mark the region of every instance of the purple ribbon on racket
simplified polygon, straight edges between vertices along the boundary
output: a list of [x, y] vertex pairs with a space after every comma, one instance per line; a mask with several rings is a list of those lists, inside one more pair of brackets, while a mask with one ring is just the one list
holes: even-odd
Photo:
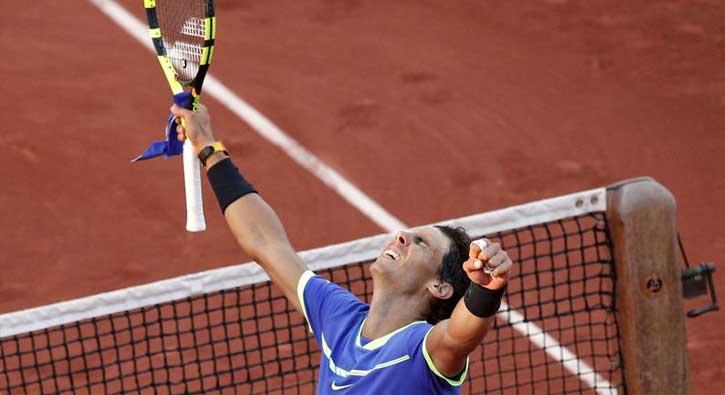
[[[166, 129], [165, 130], [166, 140], [153, 141], [142, 154], [130, 161], [133, 162], [150, 159], [164, 155], [167, 159], [173, 156], [180, 155], [183, 151], [183, 143], [177, 139], [175, 116], [171, 113], [167, 119]], [[192, 105], [194, 99], [190, 92], [183, 92], [173, 96], [173, 101], [177, 106], [189, 109]]]

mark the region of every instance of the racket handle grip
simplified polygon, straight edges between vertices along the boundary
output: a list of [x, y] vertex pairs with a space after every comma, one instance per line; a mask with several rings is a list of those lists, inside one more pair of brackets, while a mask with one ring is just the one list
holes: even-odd
[[200, 232], [206, 230], [206, 226], [203, 208], [203, 202], [200, 172], [200, 163], [195, 153], [191, 143], [188, 139], [184, 141], [183, 152], [184, 178], [186, 201], [187, 220], [186, 225], [186, 230], [190, 232]]

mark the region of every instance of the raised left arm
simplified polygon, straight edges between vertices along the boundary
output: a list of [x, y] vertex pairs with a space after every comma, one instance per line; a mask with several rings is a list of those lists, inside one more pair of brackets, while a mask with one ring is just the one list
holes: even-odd
[[[426, 348], [437, 370], [442, 374], [448, 377], [453, 377], [461, 373], [465, 366], [467, 357], [481, 342], [485, 336], [499, 306], [500, 298], [508, 281], [508, 272], [512, 265], [512, 261], [498, 243], [487, 242], [486, 247], [482, 249], [476, 244], [471, 245], [468, 260], [462, 265], [472, 282], [471, 286], [464, 297], [459, 301], [450, 318], [440, 322], [432, 329], [426, 340]], [[484, 266], [494, 269], [490, 275], [484, 272]]]

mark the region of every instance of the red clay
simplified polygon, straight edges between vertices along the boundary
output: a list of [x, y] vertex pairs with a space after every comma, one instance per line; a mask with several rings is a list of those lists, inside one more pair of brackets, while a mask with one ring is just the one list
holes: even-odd
[[[576, 2], [560, 0], [496, 3], [473, 1], [447, 2], [285, 1], [249, 2], [218, 0], [219, 41], [212, 73], [403, 221], [415, 225], [598, 186], [640, 175], [651, 175], [668, 187], [678, 199], [680, 228], [691, 259], [721, 262], [725, 252], [724, 224], [725, 180], [722, 176], [725, 116], [725, 5], [717, 1]], [[130, 165], [127, 161], [160, 135], [169, 97], [154, 57], [85, 1], [72, 8], [48, 1], [16, 7], [0, 3], [3, 27], [0, 39], [8, 61], [0, 64], [7, 98], [0, 104], [3, 182], [0, 253], [0, 313], [244, 261], [223, 223], [210, 194], [206, 193], [209, 230], [202, 234], [185, 234], [180, 161], [159, 161]], [[214, 102], [208, 99], [216, 129], [239, 164], [283, 218], [295, 246], [304, 249], [373, 234], [381, 230]], [[725, 355], [719, 329], [724, 322], [722, 312], [688, 321], [691, 382], [695, 395], [725, 388]], [[139, 1], [122, 2], [141, 16]], [[723, 270], [715, 274], [720, 290], [725, 289]]]

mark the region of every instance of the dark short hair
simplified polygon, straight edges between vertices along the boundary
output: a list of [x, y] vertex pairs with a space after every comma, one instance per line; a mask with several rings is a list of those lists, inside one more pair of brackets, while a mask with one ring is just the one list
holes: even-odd
[[434, 325], [440, 321], [450, 318], [453, 311], [460, 298], [464, 295], [471, 282], [463, 268], [463, 264], [468, 257], [471, 238], [462, 227], [440, 226], [435, 226], [440, 230], [451, 240], [450, 248], [443, 258], [439, 269], [438, 276], [440, 280], [453, 286], [453, 295], [447, 299], [431, 298], [429, 315], [425, 318], [427, 322]]

